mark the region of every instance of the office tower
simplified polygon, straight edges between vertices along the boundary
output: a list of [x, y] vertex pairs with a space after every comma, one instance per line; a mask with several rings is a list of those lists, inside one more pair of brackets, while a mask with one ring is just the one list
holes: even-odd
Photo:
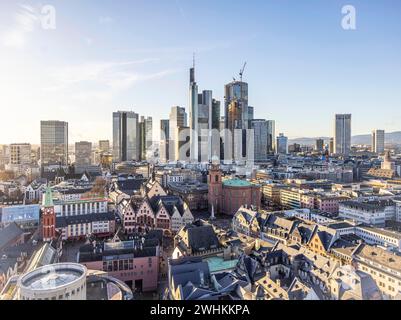
[[251, 128], [251, 123], [254, 118], [254, 107], [248, 106], [248, 128]]
[[149, 158], [151, 155], [153, 143], [153, 121], [152, 117], [148, 117], [146, 118], [145, 119], [145, 143], [146, 155], [146, 159], [150, 159]]
[[141, 156], [141, 160], [147, 160], [150, 155], [151, 149], [153, 142], [153, 124], [152, 117], [147, 117], [141, 116], [141, 119], [139, 125], [140, 129], [140, 144]]
[[334, 153], [334, 138], [330, 138], [329, 145], [329, 153], [332, 154]]
[[[216, 159], [214, 160], [220, 159], [221, 140], [220, 137], [220, 101], [213, 99], [212, 102], [212, 106], [211, 117], [209, 123], [209, 127], [211, 131], [210, 135], [209, 144], [210, 145], [209, 152], [209, 161]], [[223, 129], [224, 127], [224, 122], [223, 124]]]
[[176, 148], [175, 153], [176, 161], [186, 161], [186, 162], [190, 161], [190, 128], [185, 126], [181, 126], [177, 128], [177, 142], [175, 145]]
[[[233, 81], [225, 86], [225, 112], [226, 128], [230, 129], [230, 126], [233, 126], [237, 129], [248, 129], [248, 111], [248, 84], [244, 82], [240, 81]], [[236, 108], [230, 108], [233, 102], [237, 102]]]
[[9, 163], [12, 165], [24, 165], [31, 164], [31, 145], [28, 143], [23, 143], [21, 144], [11, 144], [9, 148], [10, 152], [10, 158]]
[[351, 148], [351, 114], [335, 114], [335, 123], [334, 146], [334, 153], [338, 155], [348, 156], [350, 152]]
[[100, 140], [99, 143], [99, 149], [101, 153], [109, 153], [110, 151], [110, 144], [109, 140]]
[[322, 139], [317, 139], [315, 145], [315, 150], [318, 152], [323, 152], [324, 146], [324, 140]]
[[92, 163], [92, 143], [90, 142], [85, 141], [75, 142], [75, 166], [77, 167], [81, 167], [90, 166]]
[[169, 135], [170, 137], [169, 131], [170, 127], [169, 124], [169, 120], [161, 120], [160, 123], [160, 158], [161, 162], [165, 163], [169, 161]]
[[169, 154], [170, 160], [174, 161], [178, 161], [178, 155], [176, 152], [177, 146], [178, 148], [177, 142], [179, 138], [178, 133], [178, 128], [187, 126], [187, 113], [185, 112], [185, 108], [180, 107], [176, 106], [171, 108], [169, 119]]
[[9, 159], [10, 158], [6, 156], [6, 146], [0, 146], [0, 168], [1, 170], [5, 168], [3, 167], [8, 163]]
[[251, 121], [251, 127], [254, 131], [254, 160], [259, 161], [261, 161], [266, 160], [267, 156], [268, 144], [268, 123], [266, 120], [262, 119], [254, 119], [252, 120]]
[[145, 160], [146, 158], [146, 143], [145, 124], [145, 120], [144, 116], [141, 116], [139, 124], [139, 132], [140, 150], [140, 160]]
[[139, 116], [134, 112], [117, 111], [113, 113], [113, 161], [115, 162], [132, 161], [140, 161], [140, 143], [139, 120]]
[[301, 146], [300, 144], [295, 143], [293, 144], [288, 146], [288, 153], [298, 153], [302, 151]]
[[385, 149], [385, 132], [386, 131], [377, 129], [372, 131], [372, 149], [371, 151], [375, 153], [380, 154], [384, 153]]
[[67, 166], [68, 164], [68, 123], [63, 121], [41, 121], [41, 143], [40, 152], [41, 164], [42, 168], [46, 166], [56, 165]]
[[[213, 104], [212, 91], [208, 90], [204, 90], [201, 94], [198, 94], [198, 152], [198, 162], [205, 162], [210, 160], [210, 136], [211, 124], [212, 110]], [[193, 161], [192, 155], [190, 160]], [[191, 146], [192, 148], [192, 141]]]
[[224, 153], [225, 147], [224, 140], [225, 132], [224, 134], [225, 126], [225, 116], [221, 116], [220, 119], [219, 127], [220, 133], [220, 160], [224, 160]]
[[281, 134], [280, 132], [279, 137], [277, 137], [277, 153], [280, 154], [287, 154], [288, 152], [288, 139], [282, 132]]
[[[241, 160], [237, 157], [241, 158], [246, 157], [246, 131], [249, 127], [249, 123], [248, 119], [249, 115], [248, 106], [248, 84], [244, 82], [235, 80], [225, 86], [225, 129], [227, 129], [225, 140], [227, 141], [231, 141], [231, 149], [227, 151], [231, 154], [232, 158], [236, 160]], [[224, 148], [230, 147], [226, 144]], [[227, 136], [228, 133], [230, 137]]]
[[268, 132], [267, 151], [268, 154], [274, 154], [276, 150], [276, 140], [275, 125], [275, 121], [273, 120], [267, 120]]
[[198, 88], [197, 84], [195, 80], [195, 60], [193, 66], [190, 70], [190, 76], [189, 99], [189, 112], [190, 122], [189, 126], [190, 130], [190, 145], [191, 143], [190, 151], [191, 155], [190, 156], [190, 160], [194, 162], [198, 162], [198, 150], [199, 122], [198, 118], [199, 114], [198, 107]]

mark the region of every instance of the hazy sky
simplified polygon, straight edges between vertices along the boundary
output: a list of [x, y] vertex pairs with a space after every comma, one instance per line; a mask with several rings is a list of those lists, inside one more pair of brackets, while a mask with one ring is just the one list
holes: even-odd
[[[64, 120], [69, 122], [70, 141], [111, 139], [112, 112], [118, 110], [132, 110], [140, 114], [154, 117], [155, 127], [159, 127], [159, 119], [168, 117], [171, 105], [179, 105], [188, 108], [188, 69], [192, 63], [192, 52], [196, 52], [197, 80], [200, 89], [214, 90], [215, 99], [223, 100], [224, 84], [236, 77], [244, 62], [249, 62], [243, 79], [249, 83], [249, 104], [255, 107], [255, 117], [276, 120], [277, 130], [291, 137], [332, 135], [334, 113], [353, 113], [353, 134], [368, 133], [374, 128], [381, 128], [391, 131], [401, 130], [401, 2], [397, 0], [330, 1], [312, 0], [239, 1], [229, 0], [98, 0], [30, 1], [0, 0], [0, 143], [21, 142], [39, 143], [40, 120]], [[38, 18], [43, 4], [53, 5], [56, 10], [56, 30], [43, 29]], [[356, 30], [343, 30], [341, 7], [351, 3], [356, 9]]]

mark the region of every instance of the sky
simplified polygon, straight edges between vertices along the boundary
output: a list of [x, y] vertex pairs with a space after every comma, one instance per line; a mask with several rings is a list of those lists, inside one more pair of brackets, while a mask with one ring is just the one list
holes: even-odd
[[[246, 60], [244, 79], [249, 85], [249, 104], [255, 108], [255, 117], [276, 120], [277, 132], [282, 132], [291, 138], [299, 137], [332, 136], [334, 113], [352, 113], [352, 134], [365, 134], [378, 127], [389, 132], [401, 130], [401, 2], [397, 0], [326, 0], [254, 0], [246, 1], [224, 0], [63, 0], [30, 1], [0, 0], [0, 143], [40, 142], [40, 120], [68, 120], [70, 142], [85, 140], [94, 141], [112, 138], [112, 112], [119, 110], [133, 111], [154, 118], [154, 137], [158, 136], [159, 119], [168, 118], [171, 106], [180, 105], [188, 110], [189, 90], [189, 72], [194, 51], [196, 55], [196, 77], [200, 90], [212, 90], [216, 99], [224, 101], [224, 85], [236, 77]], [[354, 6], [356, 14], [356, 30], [344, 30], [342, 24], [344, 4]], [[55, 8], [55, 16], [48, 16], [45, 5]]]

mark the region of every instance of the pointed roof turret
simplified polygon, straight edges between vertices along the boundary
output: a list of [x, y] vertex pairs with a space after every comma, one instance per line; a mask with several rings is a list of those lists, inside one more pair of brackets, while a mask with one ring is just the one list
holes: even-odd
[[43, 202], [44, 207], [53, 207], [54, 205], [53, 200], [53, 196], [51, 188], [48, 186], [46, 189], [44, 200], [44, 204]]

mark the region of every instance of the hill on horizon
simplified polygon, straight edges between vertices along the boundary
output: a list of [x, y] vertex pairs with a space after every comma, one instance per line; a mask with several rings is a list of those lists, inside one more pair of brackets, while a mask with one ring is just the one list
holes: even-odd
[[[289, 144], [293, 144], [295, 143], [303, 145], [315, 145], [316, 140], [318, 139], [322, 139], [326, 142], [324, 143], [329, 143], [330, 139], [330, 137], [300, 137], [302, 138], [289, 139]], [[401, 131], [395, 131], [397, 132], [386, 133], [385, 136], [385, 142], [389, 144], [401, 144]], [[365, 134], [361, 135], [358, 135], [352, 136], [352, 144], [361, 144], [370, 145], [371, 143], [371, 134]]]

